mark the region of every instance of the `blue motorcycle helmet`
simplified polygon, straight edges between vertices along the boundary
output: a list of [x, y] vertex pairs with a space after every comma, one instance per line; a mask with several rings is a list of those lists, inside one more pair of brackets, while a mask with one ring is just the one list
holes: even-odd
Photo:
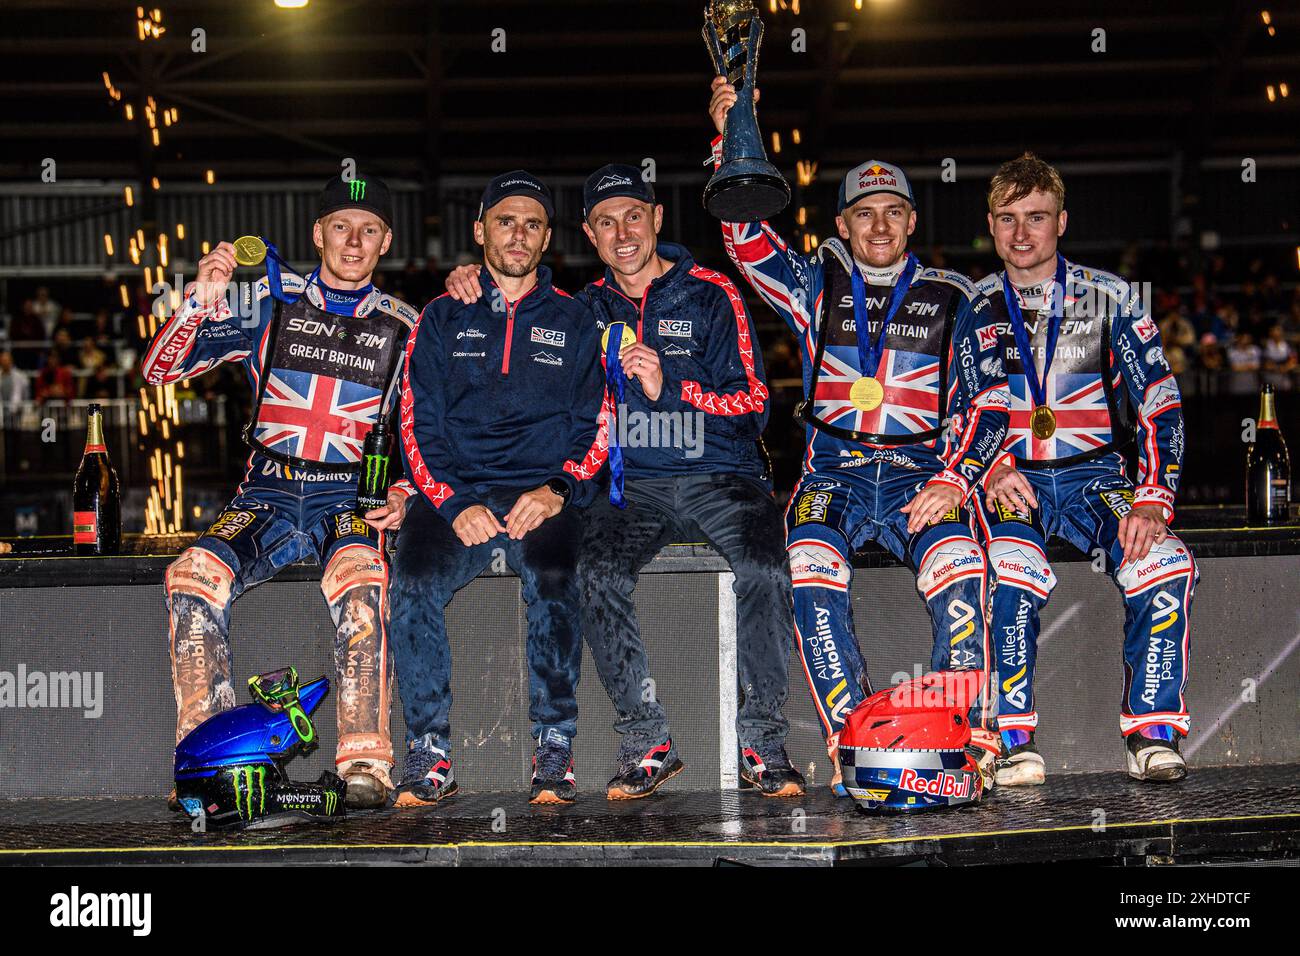
[[187, 735], [176, 747], [174, 769], [177, 802], [191, 819], [203, 817], [205, 826], [217, 829], [275, 827], [302, 820], [317, 821], [343, 817], [346, 783], [336, 774], [326, 770], [315, 783], [293, 782], [284, 766], [297, 755], [311, 752], [317, 744], [311, 716], [329, 690], [329, 681], [323, 676], [300, 687], [296, 670], [288, 667], [250, 678], [249, 689], [254, 702], [212, 716]]

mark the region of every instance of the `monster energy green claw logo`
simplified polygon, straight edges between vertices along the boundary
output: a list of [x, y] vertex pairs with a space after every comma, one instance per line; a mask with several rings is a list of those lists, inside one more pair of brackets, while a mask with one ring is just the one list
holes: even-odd
[[338, 795], [333, 791], [328, 791], [325, 795], [325, 805], [326, 815], [333, 815], [336, 811]]
[[387, 478], [388, 456], [383, 454], [365, 455], [365, 479], [367, 492], [374, 493], [387, 486]]
[[262, 765], [251, 765], [229, 769], [227, 772], [231, 777], [235, 795], [235, 805], [240, 818], [253, 819], [253, 788], [256, 781], [259, 804], [258, 814], [265, 813], [265, 789], [266, 767]]
[[350, 196], [350, 201], [360, 201], [365, 199], [366, 181], [354, 179], [349, 182]]

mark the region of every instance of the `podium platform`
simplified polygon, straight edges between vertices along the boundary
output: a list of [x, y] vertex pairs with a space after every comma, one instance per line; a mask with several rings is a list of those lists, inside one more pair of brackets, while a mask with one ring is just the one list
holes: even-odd
[[1194, 769], [1185, 781], [1170, 785], [1140, 783], [1119, 772], [1052, 774], [1043, 787], [996, 790], [983, 804], [956, 809], [873, 816], [820, 786], [799, 799], [766, 799], [751, 791], [675, 791], [638, 801], [612, 803], [604, 799], [602, 781], [582, 780], [578, 802], [566, 807], [529, 807], [526, 791], [462, 792], [437, 807], [356, 812], [336, 823], [303, 823], [277, 829], [231, 833], [194, 833], [185, 817], [167, 810], [161, 798], [31, 799], [0, 802], [0, 864], [47, 865], [197, 864], [474, 865], [900, 865], [965, 866], [1056, 863], [1127, 865], [1300, 861], [1300, 764]]

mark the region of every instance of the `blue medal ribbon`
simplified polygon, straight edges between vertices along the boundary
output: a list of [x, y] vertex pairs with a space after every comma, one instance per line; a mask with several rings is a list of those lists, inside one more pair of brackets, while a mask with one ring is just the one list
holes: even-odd
[[1003, 290], [1011, 327], [1016, 342], [1030, 395], [1036, 408], [1046, 406], [1046, 381], [1054, 358], [1063, 316], [1066, 273], [1066, 260], [1058, 252], [1054, 285], [1048, 323], [1046, 350], [1041, 381], [1038, 373], [1028, 332], [1025, 325], [1017, 294], [1004, 270], [1002, 277]]
[[624, 469], [623, 452], [618, 440], [618, 409], [625, 404], [626, 375], [619, 356], [625, 326], [624, 322], [613, 322], [608, 326], [606, 345], [606, 394], [615, 397], [615, 409], [610, 421], [608, 441], [608, 459], [611, 477], [609, 497], [611, 503], [621, 509], [627, 507], [624, 495]]
[[875, 378], [883, 351], [887, 328], [900, 308], [913, 280], [917, 267], [917, 260], [908, 252], [904, 268], [894, 284], [887, 313], [881, 325], [880, 331], [873, 342], [869, 332], [866, 302], [866, 283], [855, 261], [851, 276], [852, 295], [861, 374], [865, 377]]
[[[283, 289], [281, 268], [285, 269], [294, 275], [299, 275], [278, 252], [275, 246], [263, 237], [259, 237], [265, 244], [267, 253], [266, 262], [269, 290], [276, 299], [286, 304], [294, 304], [302, 295], [290, 297], [286, 296]], [[319, 272], [319, 267], [306, 278], [307, 285], [316, 280]]]

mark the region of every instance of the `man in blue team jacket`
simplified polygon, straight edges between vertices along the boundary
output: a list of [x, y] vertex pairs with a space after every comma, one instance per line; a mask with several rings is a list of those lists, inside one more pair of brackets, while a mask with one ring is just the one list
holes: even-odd
[[478, 276], [487, 293], [477, 304], [464, 305], [445, 295], [428, 304], [408, 341], [401, 404], [401, 434], [407, 474], [417, 492], [400, 537], [391, 592], [393, 649], [408, 731], [408, 755], [395, 800], [397, 807], [434, 803], [456, 791], [450, 756], [450, 655], [443, 611], [454, 593], [478, 575], [500, 548], [508, 565], [519, 574], [528, 618], [527, 654], [530, 672], [530, 715], [536, 740], [531, 799], [535, 803], [569, 802], [575, 798], [571, 744], [576, 728], [576, 685], [582, 656], [576, 566], [582, 530], [578, 506], [590, 498], [589, 484], [602, 394], [597, 334], [589, 310], [552, 285], [550, 271], [538, 263], [550, 240], [553, 205], [547, 187], [522, 170], [495, 177], [485, 190], [474, 232], [486, 258]]

